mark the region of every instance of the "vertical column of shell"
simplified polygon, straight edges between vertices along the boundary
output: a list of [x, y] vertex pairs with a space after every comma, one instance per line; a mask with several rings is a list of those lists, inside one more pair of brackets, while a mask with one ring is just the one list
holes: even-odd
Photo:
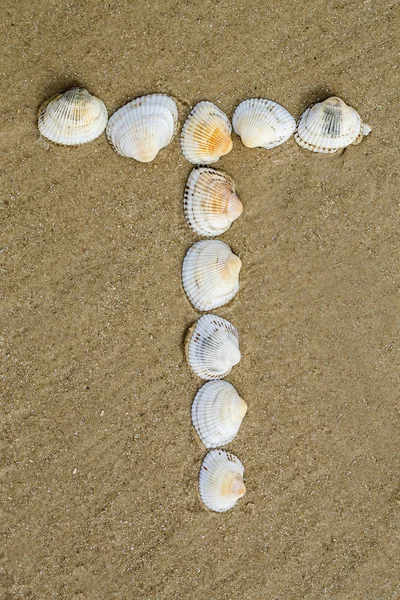
[[[201, 317], [189, 331], [186, 343], [186, 354], [189, 365], [200, 377], [210, 380], [199, 389], [192, 406], [192, 422], [202, 442], [210, 451], [204, 456], [199, 477], [199, 490], [202, 501], [211, 510], [221, 512], [230, 509], [245, 492], [243, 477], [244, 468], [238, 458], [218, 448], [233, 440], [237, 433], [248, 407], [231, 384], [221, 380], [240, 359], [237, 330], [231, 323], [209, 312]], [[241, 265], [240, 259], [234, 255], [227, 244], [219, 240], [205, 240], [196, 243], [190, 248], [184, 260], [182, 271], [183, 285], [189, 300], [197, 310], [206, 311], [224, 305], [232, 299], [239, 289], [238, 277]], [[201, 166], [193, 169], [189, 176], [184, 193], [184, 214], [189, 227], [201, 237], [215, 237], [227, 231], [233, 222], [242, 212], [243, 206], [236, 194], [234, 181], [226, 174], [213, 168]], [[197, 363], [206, 358], [214, 360], [211, 348], [222, 330], [225, 336], [224, 347], [232, 346], [226, 352], [227, 363], [219, 364], [226, 358], [216, 351], [214, 369], [210, 370]], [[217, 272], [211, 257], [216, 252], [215, 264], [220, 270], [221, 254], [227, 254], [225, 273]], [[200, 258], [197, 265], [195, 258], [206, 256], [210, 262], [202, 266]], [[222, 293], [223, 284], [229, 288], [229, 276], [233, 281], [231, 293], [225, 287]], [[220, 276], [223, 280], [220, 292], [215, 292]], [[197, 278], [193, 271], [193, 264], [198, 267]], [[210, 281], [209, 285], [200, 284], [206, 279]], [[204, 295], [200, 289], [204, 285]]]

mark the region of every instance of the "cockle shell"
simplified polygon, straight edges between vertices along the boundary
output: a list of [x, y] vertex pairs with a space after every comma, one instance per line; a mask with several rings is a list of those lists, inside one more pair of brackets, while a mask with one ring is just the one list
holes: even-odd
[[214, 448], [226, 445], [236, 437], [244, 417], [247, 411], [247, 405], [244, 400], [240, 397], [233, 385], [226, 381], [209, 381], [202, 386], [196, 395], [191, 408], [192, 423], [204, 445], [208, 448]]
[[241, 358], [237, 329], [228, 321], [216, 315], [208, 314], [199, 318], [189, 330], [185, 342], [185, 350], [188, 363], [192, 370], [201, 378], [206, 380], [221, 379], [229, 373], [234, 365], [238, 364]]
[[218, 161], [221, 156], [229, 153], [232, 148], [232, 143], [231, 134], [232, 128], [229, 120], [225, 113], [212, 103], [208, 101], [202, 101], [195, 106], [184, 123], [181, 135], [181, 150], [187, 160], [194, 164], [210, 164]]
[[188, 251], [183, 261], [182, 274], [183, 287], [192, 305], [200, 311], [208, 311], [226, 304], [235, 296], [239, 289], [239, 273], [242, 265], [241, 261], [231, 250], [228, 244], [219, 240], [203, 240], [194, 244]]
[[106, 126], [108, 118], [107, 110], [103, 102], [98, 98], [90, 94], [85, 88], [74, 87], [69, 90], [46, 101], [39, 109], [38, 122], [38, 127], [41, 134], [50, 141], [63, 145], [79, 145], [92, 141], [101, 135]]
[[237, 107], [233, 115], [232, 122], [235, 133], [239, 135], [244, 145], [249, 148], [260, 147], [271, 149], [285, 142], [293, 133], [296, 127], [295, 120], [286, 109], [273, 101], [261, 98], [252, 98], [242, 101]]
[[172, 98], [164, 94], [151, 94], [134, 99], [115, 112], [110, 118], [106, 130], [106, 135], [116, 152], [125, 157], [133, 158], [141, 162], [150, 162], [155, 158], [159, 151], [170, 143], [177, 128], [178, 116], [177, 105]]
[[190, 227], [199, 235], [212, 237], [223, 233], [228, 230], [233, 221], [240, 216], [244, 207], [236, 194], [233, 180], [227, 175], [210, 167], [201, 167], [193, 169], [189, 176], [184, 193], [184, 210], [186, 219]]
[[200, 468], [199, 481], [199, 491], [201, 499], [208, 509], [217, 512], [225, 512], [234, 506], [239, 498], [245, 494], [246, 488], [243, 481], [244, 469], [243, 465], [239, 459], [234, 455], [223, 450], [217, 449], [209, 452], [205, 457]]
[[345, 104], [344, 101], [337, 97], [332, 97], [305, 110], [298, 123], [297, 129], [294, 135], [296, 142], [301, 146], [313, 152], [324, 153], [333, 153], [352, 144], [357, 144], [361, 141], [363, 136], [370, 133], [371, 129], [368, 125], [363, 123], [360, 116], [355, 109]]

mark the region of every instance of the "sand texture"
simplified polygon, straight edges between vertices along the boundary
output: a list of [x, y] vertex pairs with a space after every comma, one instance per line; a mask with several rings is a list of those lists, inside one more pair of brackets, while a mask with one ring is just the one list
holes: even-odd
[[[248, 0], [187, 2], [40, 0], [29, 2], [3, 0], [1, 20], [1, 343], [1, 461], [0, 600], [393, 600], [400, 598], [399, 521], [398, 303], [399, 89], [398, 4], [388, 0], [345, 2]], [[180, 152], [178, 135], [153, 163], [144, 164], [117, 156], [103, 135], [92, 143], [77, 148], [43, 144], [38, 138], [36, 115], [42, 101], [76, 83], [103, 99], [110, 114], [127, 101], [144, 93], [167, 92], [178, 100], [181, 125], [195, 103], [207, 98], [230, 116], [240, 100], [258, 95], [282, 103], [297, 120], [308, 104], [335, 94], [356, 108], [373, 129], [368, 138], [337, 156], [318, 156], [298, 147], [293, 138], [271, 151], [245, 148], [235, 135], [233, 151], [215, 165], [234, 178], [245, 212], [222, 237], [243, 260], [240, 294], [227, 306], [215, 311], [238, 327], [243, 359], [228, 378], [250, 406], [237, 438], [227, 447], [244, 462], [247, 493], [229, 513], [215, 514], [202, 507], [196, 479], [205, 450], [190, 424], [190, 405], [201, 381], [187, 369], [183, 349], [184, 332], [198, 316], [182, 290], [180, 270], [185, 251], [198, 239], [183, 219], [182, 194], [191, 166]]]

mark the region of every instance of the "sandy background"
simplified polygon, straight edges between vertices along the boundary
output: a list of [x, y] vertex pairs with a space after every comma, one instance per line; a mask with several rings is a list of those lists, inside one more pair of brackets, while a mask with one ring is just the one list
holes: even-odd
[[[396, 39], [400, 23], [395, 2], [254, 1], [148, 2], [53, 1], [4, 2], [1, 20], [1, 151], [2, 371], [1, 600], [130, 600], [399, 599], [399, 508], [398, 365], [395, 297], [398, 273], [399, 46]], [[181, 347], [185, 330], [198, 316], [181, 290], [180, 269], [185, 250], [198, 238], [187, 229], [182, 210], [182, 192], [191, 167], [179, 152], [178, 137], [148, 166], [116, 156], [104, 136], [82, 148], [44, 147], [38, 141], [35, 112], [43, 100], [77, 82], [103, 99], [111, 113], [135, 95], [165, 91], [179, 99], [181, 123], [197, 100], [212, 100], [230, 116], [239, 100], [261, 95], [282, 103], [297, 119], [309, 103], [336, 94], [355, 107], [374, 130], [367, 139], [336, 157], [315, 156], [290, 141], [271, 151], [245, 149], [235, 135], [233, 151], [216, 165], [234, 178], [246, 210], [223, 238], [243, 260], [241, 291], [232, 304], [216, 312], [238, 326], [244, 358], [229, 378], [250, 405], [238, 438], [228, 447], [244, 461], [248, 493], [229, 514], [213, 514], [200, 505], [196, 477], [205, 451], [190, 426], [190, 404], [201, 382], [187, 368]]]

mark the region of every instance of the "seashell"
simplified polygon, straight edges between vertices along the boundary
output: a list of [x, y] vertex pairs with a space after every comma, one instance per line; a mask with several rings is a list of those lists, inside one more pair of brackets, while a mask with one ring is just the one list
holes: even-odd
[[182, 279], [184, 290], [193, 306], [201, 311], [208, 311], [226, 304], [235, 296], [239, 289], [239, 273], [242, 265], [241, 261], [231, 250], [228, 244], [219, 240], [203, 240], [194, 244], [189, 249], [183, 261], [182, 274]]
[[115, 112], [109, 119], [106, 131], [107, 138], [117, 153], [125, 157], [133, 158], [141, 162], [150, 162], [156, 157], [159, 151], [170, 143], [176, 130], [178, 121], [178, 111], [175, 101], [170, 97], [164, 94], [151, 94], [134, 99]]
[[293, 133], [296, 127], [295, 120], [286, 109], [273, 101], [261, 98], [253, 98], [245, 100], [238, 105], [233, 115], [232, 122], [235, 133], [240, 136], [243, 144], [248, 148], [260, 147], [271, 149], [285, 142]]
[[240, 460], [234, 455], [223, 450], [217, 449], [209, 452], [205, 457], [200, 468], [199, 479], [199, 491], [201, 499], [208, 509], [217, 512], [225, 512], [234, 506], [239, 498], [245, 494], [246, 488], [243, 481], [244, 467]]
[[244, 400], [240, 397], [233, 385], [225, 381], [209, 381], [200, 388], [196, 395], [191, 408], [192, 423], [204, 445], [208, 448], [214, 448], [224, 446], [233, 440], [237, 435], [243, 419], [247, 411], [247, 405]]
[[210, 167], [200, 167], [192, 170], [187, 182], [184, 194], [184, 210], [186, 219], [190, 227], [199, 235], [210, 236], [219, 235], [227, 231], [234, 220], [239, 217], [243, 210], [243, 206], [236, 194], [233, 180], [225, 174]]
[[228, 321], [216, 315], [208, 314], [199, 318], [189, 330], [186, 338], [185, 345], [186, 357], [190, 367], [197, 375], [203, 379], [209, 380], [214, 379], [221, 379], [228, 375], [234, 365], [238, 364], [241, 358], [237, 329]]
[[355, 109], [345, 104], [344, 101], [337, 97], [332, 97], [305, 110], [298, 123], [297, 129], [294, 135], [296, 142], [301, 146], [313, 152], [324, 153], [333, 153], [352, 144], [358, 144], [362, 139], [364, 135], [368, 135], [372, 129], [368, 125], [363, 123], [360, 116]]
[[94, 140], [101, 135], [106, 126], [108, 118], [107, 110], [103, 102], [98, 98], [90, 94], [85, 88], [74, 87], [69, 90], [46, 101], [39, 109], [38, 126], [41, 135], [53, 142], [64, 145], [80, 145]]
[[232, 148], [232, 143], [231, 134], [232, 128], [229, 120], [225, 113], [212, 103], [207, 101], [202, 101], [195, 106], [184, 123], [182, 130], [180, 143], [182, 152], [187, 160], [194, 164], [210, 164], [218, 161], [221, 156], [229, 153]]

